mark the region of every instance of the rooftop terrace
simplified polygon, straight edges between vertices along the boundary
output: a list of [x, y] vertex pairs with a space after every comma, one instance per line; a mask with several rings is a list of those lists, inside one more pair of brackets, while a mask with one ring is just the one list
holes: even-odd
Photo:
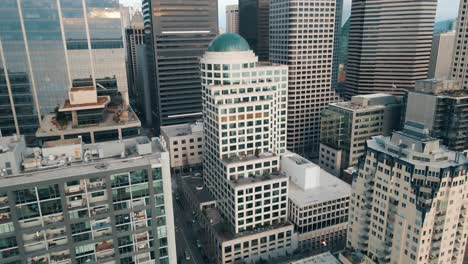
[[[22, 173], [10, 176], [0, 177], [0, 186], [4, 187], [25, 184], [42, 181], [52, 180], [96, 173], [106, 171], [111, 171], [124, 168], [148, 165], [152, 159], [158, 161], [166, 151], [157, 138], [151, 140], [146, 137], [139, 137], [118, 141], [111, 141], [103, 143], [91, 144], [83, 144], [76, 139], [70, 140], [60, 140], [55, 142], [49, 143], [49, 147], [42, 149], [37, 148], [24, 153], [25, 157], [23, 164], [25, 169]], [[81, 150], [76, 147], [81, 145]]]

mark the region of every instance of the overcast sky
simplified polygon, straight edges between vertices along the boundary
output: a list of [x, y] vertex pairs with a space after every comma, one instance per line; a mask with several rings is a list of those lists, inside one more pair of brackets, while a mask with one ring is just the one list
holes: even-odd
[[[439, 0], [439, 4], [437, 12], [436, 20], [443, 20], [457, 17], [458, 6], [460, 0]], [[225, 6], [229, 4], [237, 4], [239, 0], [219, 0], [219, 21], [220, 27], [225, 28]], [[141, 6], [141, 0], [120, 0], [121, 4], [131, 5], [137, 7]], [[345, 0], [344, 7], [344, 17], [346, 18], [350, 15], [351, 0]]]

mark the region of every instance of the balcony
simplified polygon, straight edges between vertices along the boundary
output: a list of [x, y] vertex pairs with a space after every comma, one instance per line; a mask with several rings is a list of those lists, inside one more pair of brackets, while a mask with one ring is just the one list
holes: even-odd
[[53, 215], [44, 217], [43, 218], [45, 224], [55, 224], [59, 223], [64, 222], [64, 216], [61, 212], [60, 214]]
[[105, 263], [109, 261], [115, 260], [115, 254], [114, 249], [110, 249], [112, 250], [109, 250], [98, 252], [96, 254], [97, 261], [100, 263]]
[[0, 207], [7, 206], [8, 204], [8, 197], [4, 196], [5, 197], [0, 197]]
[[49, 248], [53, 248], [58, 246], [67, 245], [68, 240], [66, 239], [68, 238], [65, 237], [61, 238], [55, 239], [48, 241], [48, 246]]
[[54, 229], [50, 229], [46, 231], [46, 237], [49, 241], [49, 239], [53, 239], [58, 237], [62, 237], [66, 236], [65, 229], [66, 228], [58, 228]]
[[4, 212], [0, 213], [0, 224], [11, 222], [11, 216], [10, 212]]
[[34, 219], [21, 220], [19, 221], [21, 229], [22, 228], [28, 228], [40, 226], [42, 223], [40, 219], [41, 218], [32, 218]]
[[102, 253], [107, 252], [111, 250], [113, 251], [113, 244], [110, 239], [109, 241], [104, 241], [95, 245], [96, 248], [96, 252], [100, 252]]
[[77, 196], [78, 197], [73, 197], [76, 199], [72, 201], [68, 201], [68, 209], [74, 209], [72, 210], [79, 209], [83, 208], [87, 206], [87, 200]]
[[65, 187], [65, 193], [67, 196], [70, 195], [82, 194], [84, 192], [85, 188], [84, 186], [78, 185], [74, 185], [76, 186], [71, 186]]
[[104, 195], [102, 195], [94, 197], [93, 198], [92, 193], [89, 193], [87, 197], [87, 200], [88, 198], [90, 204], [99, 203], [106, 202], [108, 201], [108, 197], [106, 191], [104, 191]]
[[37, 251], [42, 251], [46, 250], [46, 245], [45, 241], [41, 241], [43, 242], [34, 243], [27, 245], [24, 246], [24, 248], [27, 253]]
[[35, 256], [30, 259], [29, 263], [34, 264], [48, 264], [50, 263], [49, 260], [48, 256]]
[[138, 229], [136, 230], [140, 229], [147, 228], [147, 222], [145, 221], [141, 221], [143, 222], [139, 222], [135, 223], [135, 229]]
[[66, 251], [59, 252], [55, 252], [50, 254], [50, 258], [51, 264], [67, 264], [71, 263], [70, 254], [68, 250], [64, 250]]
[[99, 182], [87, 183], [87, 190], [90, 191], [98, 190], [102, 190], [106, 189], [106, 185], [105, 182], [101, 181], [97, 181]]
[[98, 216], [108, 214], [110, 211], [107, 205], [103, 206], [101, 206], [92, 208], [91, 211], [91, 215], [94, 216]]
[[106, 229], [111, 228], [111, 224], [109, 219], [108, 218], [104, 221], [96, 222], [95, 223], [93, 226], [93, 230], [98, 231], [104, 229]]

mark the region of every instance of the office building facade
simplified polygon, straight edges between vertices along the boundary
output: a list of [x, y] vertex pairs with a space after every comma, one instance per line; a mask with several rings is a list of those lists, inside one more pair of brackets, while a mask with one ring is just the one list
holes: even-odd
[[[286, 152], [287, 66], [261, 64], [245, 40], [237, 34], [226, 33], [217, 37], [211, 44], [201, 60], [202, 82], [203, 89], [204, 147], [203, 163], [205, 184], [216, 201], [216, 208], [206, 212], [210, 222], [223, 223], [227, 231], [218, 232], [215, 225], [212, 230], [216, 238], [214, 244], [221, 263], [236, 263], [239, 259], [256, 261], [260, 258], [270, 258], [292, 252], [292, 226], [287, 220], [287, 198], [288, 178], [280, 170], [280, 156]], [[268, 244], [268, 249], [261, 245]]]
[[0, 24], [7, 26], [0, 29], [0, 39], [1, 67], [0, 84], [3, 88], [1, 93], [7, 97], [1, 102], [0, 127], [4, 134], [20, 133], [33, 134], [41, 120], [41, 115], [48, 113], [54, 109], [65, 97], [74, 80], [89, 79], [96, 83], [96, 79], [109, 78], [115, 79], [118, 84], [118, 88], [124, 99], [128, 101], [127, 90], [127, 80], [119, 6], [118, 1], [108, 0], [99, 2], [87, 1], [64, 0], [59, 2], [50, 0], [26, 1], [13, 1], [7, 0], [0, 6], [1, 18]]
[[106, 144], [82, 144], [81, 139], [74, 139], [48, 142], [42, 149], [37, 149], [33, 154], [23, 153], [22, 170], [19, 174], [0, 178], [1, 185], [0, 190], [1, 243], [0, 258], [2, 263], [85, 263], [89, 262], [110, 263], [173, 263], [177, 261], [176, 256], [171, 184], [168, 154], [157, 139], [150, 140], [142, 137], [126, 140], [122, 142], [106, 142]]
[[464, 90], [459, 81], [437, 80], [424, 80], [416, 83], [416, 87], [414, 91], [409, 93], [406, 100], [406, 121], [411, 121], [423, 124], [428, 128], [432, 136], [441, 140], [443, 144], [453, 151], [464, 152], [468, 156], [468, 118], [467, 114], [468, 108], [468, 92]]
[[193, 170], [201, 170], [203, 158], [203, 144], [204, 139], [203, 132], [203, 122], [196, 122], [196, 123], [167, 126], [161, 127], [161, 137], [163, 145], [168, 149], [170, 155], [172, 172], [176, 174], [187, 173]]
[[226, 7], [226, 32], [235, 33], [239, 33], [239, 6], [237, 5], [229, 5], [227, 6]]
[[269, 27], [270, 5], [270, 0], [239, 0], [239, 34], [247, 41], [254, 52], [259, 58], [260, 61], [269, 61]]
[[294, 224], [295, 230], [298, 234], [298, 251], [313, 255], [328, 251], [335, 252], [345, 249], [346, 239], [348, 214], [349, 198], [351, 190], [351, 186], [323, 170], [317, 165], [303, 158], [296, 154], [288, 153], [282, 157], [281, 166], [283, 171], [290, 177], [289, 188], [289, 219]]
[[403, 131], [396, 132], [390, 137], [377, 136], [367, 142], [366, 157], [353, 181], [353, 188], [351, 196], [347, 247], [359, 252], [376, 263], [463, 263], [463, 258], [467, 233], [466, 225], [467, 217], [467, 185], [466, 181], [468, 161], [463, 155], [448, 150], [439, 144], [439, 140], [430, 137], [427, 129], [421, 124], [408, 122]]
[[428, 73], [428, 79], [451, 79], [450, 72], [451, 66], [454, 50], [455, 38], [455, 34], [454, 30], [449, 32], [439, 33], [434, 35], [433, 40], [430, 63]]
[[289, 66], [288, 111], [287, 148], [307, 158], [318, 157], [320, 129], [320, 112], [330, 103], [335, 102], [337, 98], [331, 86], [333, 60], [336, 5], [336, 0], [317, 1], [313, 0], [272, 0], [270, 4], [270, 62]]
[[415, 81], [427, 78], [428, 69], [431, 53], [433, 31], [437, 5], [437, 0], [406, 0], [397, 2], [374, 0], [353, 0], [350, 19], [351, 23], [349, 35], [347, 72], [344, 96], [348, 99], [355, 95], [361, 94], [384, 93], [403, 96], [405, 91], [414, 89]]
[[341, 102], [332, 104], [321, 113], [321, 138], [319, 164], [325, 169], [336, 176], [341, 177], [343, 171], [352, 166], [357, 166], [360, 158], [364, 155], [365, 151], [366, 141], [374, 136], [380, 135], [389, 136], [394, 131], [399, 129], [402, 112], [402, 105], [395, 96], [384, 94], [375, 94], [371, 95], [354, 96], [350, 102]]
[[153, 116], [153, 126], [158, 134], [160, 126], [172, 125], [193, 122], [201, 118], [202, 114], [202, 102], [199, 60], [210, 43], [218, 35], [218, 12], [216, 0], [188, 0], [184, 1], [162, 0], [144, 0], [142, 6], [145, 26], [148, 63], [150, 70], [150, 78], [149, 83], [154, 84], [151, 88], [151, 112]]

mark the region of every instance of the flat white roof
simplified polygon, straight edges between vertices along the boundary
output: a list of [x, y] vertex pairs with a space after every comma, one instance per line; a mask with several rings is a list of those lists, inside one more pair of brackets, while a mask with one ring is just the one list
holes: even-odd
[[351, 192], [351, 186], [345, 182], [340, 179], [321, 169], [320, 172], [320, 185], [317, 187], [304, 190], [292, 182], [289, 182], [289, 199], [293, 202], [300, 207], [307, 206], [313, 204], [320, 203], [350, 196]]

